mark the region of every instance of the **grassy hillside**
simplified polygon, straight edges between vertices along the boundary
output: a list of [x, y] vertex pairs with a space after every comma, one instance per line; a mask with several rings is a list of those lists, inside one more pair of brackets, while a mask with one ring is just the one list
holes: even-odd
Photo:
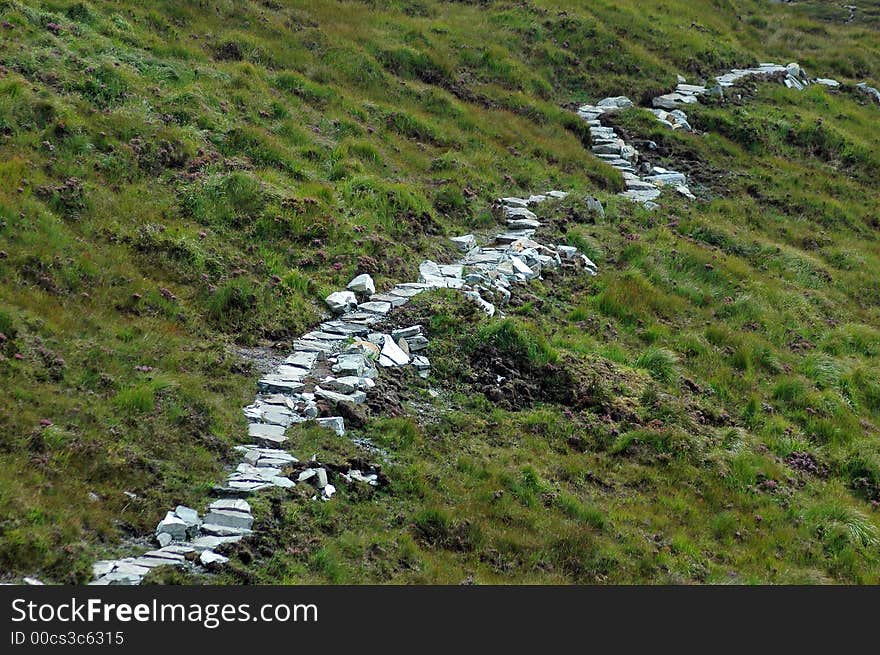
[[[880, 86], [880, 2], [862, 2], [850, 23], [848, 10], [822, 2], [440, 2], [435, 0], [390, 2], [0, 2], [0, 571], [82, 582], [91, 561], [128, 537], [150, 532], [168, 505], [201, 502], [245, 431], [240, 408], [252, 400], [257, 372], [233, 347], [271, 346], [280, 350], [322, 315], [324, 295], [365, 270], [382, 283], [411, 278], [420, 258], [446, 256], [445, 235], [490, 229], [493, 197], [554, 188], [574, 192], [569, 201], [541, 208], [565, 240], [587, 252], [601, 267], [596, 279], [559, 276], [517, 293], [505, 319], [481, 320], [458, 297], [432, 293], [406, 309], [429, 329], [436, 396], [401, 387], [393, 418], [372, 418], [356, 432], [388, 450], [390, 486], [371, 493], [343, 488], [333, 502], [315, 503], [290, 494], [260, 498], [261, 537], [242, 547], [223, 582], [878, 582], [880, 481], [880, 189], [879, 108], [850, 90], [856, 81]], [[641, 109], [617, 115], [618, 130], [659, 145], [653, 155], [688, 171], [701, 201], [665, 197], [654, 214], [617, 198], [620, 175], [588, 153], [588, 129], [569, 109], [573, 103], [624, 93], [635, 99], [674, 86], [677, 73], [693, 78], [760, 61], [799, 61], [810, 74], [838, 78], [843, 91], [746, 85], [745, 101], [697, 107], [687, 113], [702, 135], [666, 131]], [[349, 439], [308, 426], [291, 436], [299, 457], [319, 452], [324, 462], [359, 456]], [[598, 221], [578, 204], [585, 192], [603, 199], [607, 216]]]

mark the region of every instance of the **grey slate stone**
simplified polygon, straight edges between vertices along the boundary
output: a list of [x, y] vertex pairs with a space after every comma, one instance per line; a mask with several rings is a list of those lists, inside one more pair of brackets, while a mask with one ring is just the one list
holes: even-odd
[[350, 310], [357, 305], [357, 298], [353, 292], [349, 291], [338, 291], [332, 293], [326, 297], [325, 301], [329, 308], [335, 313], [343, 313]]
[[375, 283], [369, 274], [364, 273], [357, 276], [351, 280], [347, 286], [347, 289], [354, 292], [366, 295], [370, 295], [376, 293]]
[[206, 526], [213, 525], [244, 529], [249, 530], [253, 523], [253, 517], [248, 513], [231, 510], [221, 509], [212, 509], [205, 515], [202, 528], [204, 531]]
[[174, 539], [182, 540], [186, 538], [188, 525], [187, 523], [175, 515], [174, 512], [169, 511], [163, 520], [159, 522], [155, 531], [156, 535], [163, 533], [167, 533]]
[[210, 550], [204, 550], [200, 555], [199, 560], [202, 565], [208, 568], [221, 565], [226, 563], [229, 561], [227, 557], [218, 554]]

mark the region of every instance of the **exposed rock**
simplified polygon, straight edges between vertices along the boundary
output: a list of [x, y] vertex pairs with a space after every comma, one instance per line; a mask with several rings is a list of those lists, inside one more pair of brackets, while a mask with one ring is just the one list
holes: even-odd
[[371, 302], [360, 303], [357, 307], [360, 311], [368, 312], [381, 315], [384, 315], [391, 311], [392, 305], [387, 302]]
[[204, 525], [211, 525], [224, 526], [234, 528], [250, 529], [253, 523], [253, 517], [248, 513], [235, 510], [225, 509], [212, 509], [204, 516]]
[[856, 84], [856, 89], [862, 93], [866, 95], [876, 103], [880, 104], [880, 90], [874, 87], [868, 85], [864, 82]]
[[233, 499], [225, 498], [223, 499], [218, 499], [210, 504], [209, 509], [223, 511], [221, 510], [241, 512], [247, 514], [251, 513], [251, 508], [248, 502], [243, 499]]
[[174, 514], [189, 526], [198, 526], [201, 522], [197, 511], [186, 506], [178, 505], [175, 509]]
[[598, 106], [607, 109], [620, 109], [633, 106], [632, 100], [625, 96], [618, 96], [616, 97], [610, 97], [599, 101]]
[[315, 392], [316, 395], [332, 402], [349, 402], [357, 404], [363, 403], [366, 399], [366, 393], [362, 391], [358, 390], [348, 394], [341, 393], [318, 387], [316, 387]]
[[204, 567], [209, 568], [227, 563], [229, 561], [227, 557], [217, 554], [210, 550], [203, 550], [199, 557], [199, 560]]
[[401, 338], [409, 338], [421, 334], [422, 330], [421, 325], [416, 325], [403, 328], [399, 328], [392, 331], [391, 335], [395, 341]]
[[390, 335], [383, 335], [383, 343], [379, 360], [379, 364], [384, 367], [397, 366], [402, 366], [409, 363], [410, 357], [401, 349]]
[[840, 87], [840, 83], [836, 80], [828, 78], [818, 78], [814, 80], [815, 83], [835, 89]]
[[323, 468], [315, 469], [315, 479], [314, 483], [317, 488], [322, 489], [327, 486], [328, 480], [327, 471]]
[[476, 247], [476, 240], [473, 234], [468, 234], [457, 237], [451, 237], [450, 240], [461, 250], [465, 252], [469, 251]]
[[537, 221], [537, 216], [529, 210], [525, 208], [511, 208], [505, 207], [505, 216], [510, 219], [520, 218], [537, 223], [536, 227], [541, 226]]
[[341, 314], [351, 310], [357, 306], [357, 298], [353, 292], [349, 291], [338, 291], [332, 293], [326, 297], [325, 302], [333, 313]]
[[248, 427], [248, 436], [252, 438], [258, 443], [265, 446], [272, 447], [282, 444], [287, 441], [285, 434], [285, 428], [281, 426], [262, 423], [251, 423]]
[[173, 539], [186, 540], [188, 526], [186, 522], [177, 516], [173, 512], [169, 511], [163, 520], [159, 522], [155, 531], [156, 535], [164, 533], [170, 535]]
[[376, 289], [372, 277], [368, 274], [360, 274], [350, 281], [347, 287], [348, 290], [356, 293], [371, 295], [376, 293]]

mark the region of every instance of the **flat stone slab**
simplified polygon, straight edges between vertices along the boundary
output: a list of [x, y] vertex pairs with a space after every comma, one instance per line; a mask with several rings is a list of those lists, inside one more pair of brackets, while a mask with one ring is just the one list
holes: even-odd
[[369, 274], [360, 274], [350, 281], [347, 287], [347, 289], [354, 292], [368, 295], [376, 293], [376, 290], [374, 282], [372, 278]]
[[311, 331], [302, 336], [303, 339], [329, 342], [340, 341], [345, 341], [348, 337], [348, 335], [331, 332], [317, 331]]
[[228, 543], [235, 543], [241, 540], [242, 536], [230, 536], [226, 537], [214, 536], [201, 536], [190, 541], [190, 545], [197, 551], [209, 550], [217, 548], [222, 545]]
[[346, 322], [366, 325], [370, 325], [381, 320], [381, 317], [375, 313], [362, 311], [352, 311], [341, 316], [341, 320]]
[[401, 366], [408, 364], [410, 360], [409, 354], [405, 353], [390, 335], [383, 335], [383, 343], [379, 360], [379, 364], [384, 367]]
[[332, 368], [333, 371], [345, 375], [349, 375], [358, 377], [362, 377], [367, 367], [367, 360], [364, 354], [358, 353], [343, 353], [338, 356], [336, 364]]
[[318, 357], [318, 353], [313, 351], [309, 352], [295, 352], [285, 359], [285, 364], [299, 368], [309, 370], [313, 367]]
[[217, 554], [210, 550], [204, 550], [200, 555], [199, 560], [202, 565], [206, 567], [218, 566], [226, 563], [229, 561], [227, 557]]
[[305, 385], [301, 382], [292, 380], [284, 380], [281, 376], [273, 375], [266, 375], [258, 381], [258, 387], [268, 392], [294, 393], [303, 389]]
[[473, 234], [469, 234], [456, 237], [451, 237], [450, 241], [456, 245], [461, 250], [465, 252], [469, 251], [477, 247], [476, 239]]
[[175, 509], [174, 514], [189, 526], [197, 526], [200, 522], [198, 512], [194, 509], [179, 504]]
[[366, 401], [366, 393], [362, 391], [354, 391], [349, 394], [342, 393], [334, 391], [317, 386], [315, 389], [315, 394], [320, 397], [333, 402], [348, 402], [356, 404], [360, 404]]
[[517, 218], [533, 220], [536, 221], [538, 217], [532, 212], [526, 208], [518, 207], [513, 208], [505, 208], [505, 214], [506, 218], [513, 219]]
[[404, 328], [399, 328], [392, 331], [391, 336], [395, 341], [401, 338], [406, 338], [414, 336], [421, 334], [422, 330], [422, 325], [414, 325]]
[[212, 509], [204, 516], [202, 530], [205, 530], [205, 525], [213, 525], [250, 530], [253, 523], [253, 516], [248, 513], [235, 510], [223, 509]]
[[371, 302], [362, 303], [357, 306], [360, 311], [367, 312], [375, 314], [384, 315], [389, 313], [392, 307], [391, 303], [385, 302]]
[[402, 285], [397, 285], [388, 293], [406, 298], [410, 298], [424, 291], [428, 288], [426, 285], [421, 285], [417, 287], [413, 287]]
[[256, 438], [273, 437], [271, 438], [283, 437], [285, 433], [285, 429], [281, 426], [261, 423], [252, 423], [248, 425], [248, 435], [251, 437]]
[[[333, 352], [335, 348], [333, 344], [325, 342], [305, 339], [299, 339], [294, 341], [294, 348], [298, 351], [325, 353]], [[345, 314], [342, 320], [348, 320]]]
[[425, 349], [429, 344], [428, 339], [421, 335], [414, 335], [416, 336], [406, 337], [405, 340], [409, 350], [411, 353], [417, 351]]
[[343, 376], [338, 378], [328, 377], [321, 381], [321, 387], [326, 390], [330, 390], [342, 394], [350, 394], [356, 391], [366, 391], [376, 386], [375, 383], [371, 378], [355, 376]]
[[164, 519], [157, 525], [155, 532], [157, 535], [161, 533], [166, 533], [175, 539], [181, 540], [186, 538], [189, 525], [183, 520], [177, 516], [172, 511], [168, 511]]
[[201, 533], [204, 535], [224, 537], [233, 536], [246, 536], [252, 533], [251, 529], [240, 528], [209, 523], [204, 523], [201, 528]]
[[408, 300], [407, 298], [389, 293], [378, 293], [370, 296], [370, 301], [375, 302], [386, 302], [391, 304], [394, 308], [404, 305]]
[[515, 228], [530, 228], [535, 229], [539, 228], [541, 225], [540, 221], [529, 219], [507, 219], [507, 226]]

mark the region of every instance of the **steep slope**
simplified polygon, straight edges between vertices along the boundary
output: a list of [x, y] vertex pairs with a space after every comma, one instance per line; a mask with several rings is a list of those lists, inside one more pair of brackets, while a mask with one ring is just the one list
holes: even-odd
[[[255, 514], [269, 528], [234, 557], [232, 580], [478, 581], [797, 580], [876, 580], [876, 540], [878, 380], [877, 108], [848, 88], [864, 79], [877, 86], [876, 2], [850, 16], [815, 2], [784, 6], [761, 3], [572, 3], [150, 3], [3, 2], [0, 113], [4, 157], [0, 169], [0, 283], [3, 397], [0, 412], [0, 564], [6, 572], [38, 572], [57, 580], [86, 579], [91, 561], [126, 535], [150, 533], [166, 507], [202, 499], [245, 432], [240, 409], [251, 401], [257, 376], [228, 344], [290, 346], [289, 341], [320, 320], [325, 295], [362, 271], [393, 284], [423, 257], [445, 257], [445, 236], [491, 227], [490, 203], [499, 195], [556, 187], [574, 195], [548, 211], [562, 238], [601, 263], [604, 275], [590, 284], [566, 279], [514, 299], [511, 320], [485, 323], [452, 297], [418, 299], [411, 310], [430, 330], [437, 397], [402, 398], [399, 418], [367, 420], [362, 435], [391, 452], [390, 488], [370, 493], [340, 493], [333, 503], [316, 504], [281, 495], [257, 501]], [[623, 92], [637, 100], [672, 88], [679, 72], [693, 78], [766, 60], [799, 61], [809, 72], [843, 81], [841, 93], [748, 85], [743, 100], [689, 110], [697, 135], [669, 131], [641, 109], [620, 113], [618, 131], [656, 143], [656, 162], [685, 162], [700, 202], [664, 197], [663, 212], [649, 213], [615, 197], [623, 178], [589, 153], [589, 131], [570, 106]], [[297, 441], [324, 459], [361, 457], [350, 442], [308, 425]], [[606, 200], [606, 216], [598, 221], [577, 205], [586, 192]]]

